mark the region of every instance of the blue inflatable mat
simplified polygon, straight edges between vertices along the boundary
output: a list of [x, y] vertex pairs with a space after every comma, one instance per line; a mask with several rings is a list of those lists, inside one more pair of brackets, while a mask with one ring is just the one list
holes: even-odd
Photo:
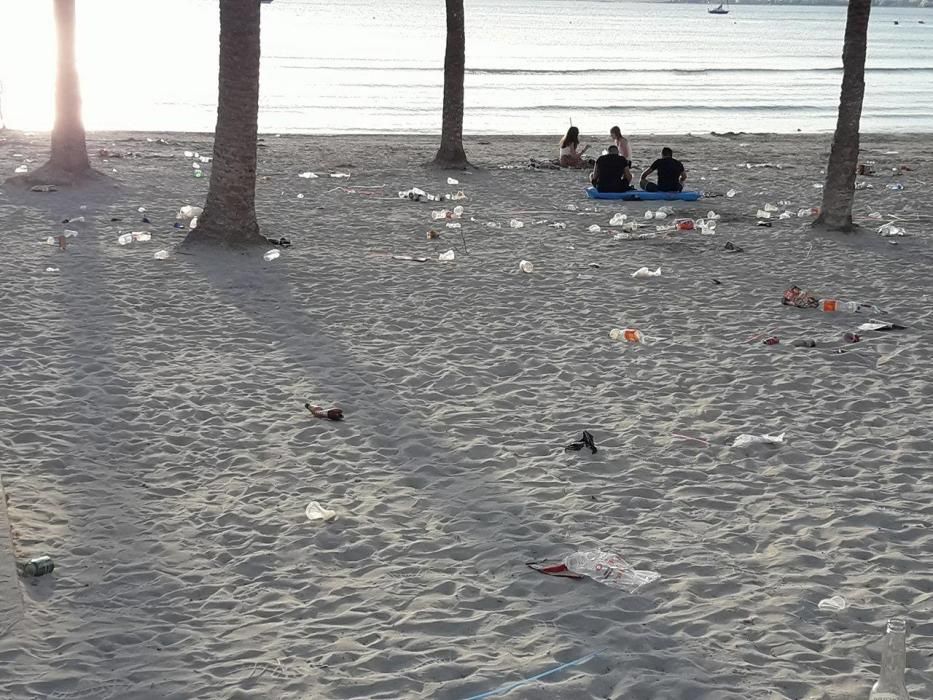
[[631, 190], [619, 193], [601, 193], [597, 191], [595, 187], [590, 186], [585, 189], [587, 197], [591, 199], [601, 199], [631, 201], [668, 200], [696, 201], [702, 197], [702, 192], [694, 191], [670, 192], [651, 192], [639, 190]]

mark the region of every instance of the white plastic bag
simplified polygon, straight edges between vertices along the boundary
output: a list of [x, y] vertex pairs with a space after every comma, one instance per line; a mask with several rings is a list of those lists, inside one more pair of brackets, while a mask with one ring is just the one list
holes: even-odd
[[189, 205], [186, 205], [181, 207], [179, 211], [176, 215], [176, 220], [188, 220], [200, 216], [203, 212], [203, 208]]
[[819, 610], [839, 611], [844, 610], [847, 606], [847, 602], [845, 598], [839, 595], [819, 601], [818, 606]]
[[659, 267], [653, 271], [647, 267], [642, 267], [632, 273], [632, 277], [637, 279], [642, 278], [658, 277], [661, 276], [661, 268]]
[[741, 448], [759, 444], [783, 444], [786, 433], [783, 432], [777, 435], [772, 435], [764, 434], [760, 435], [744, 434], [738, 436], [733, 443], [732, 447], [737, 448]]
[[326, 522], [336, 518], [336, 512], [325, 508], [316, 501], [312, 501], [306, 508], [305, 514], [307, 518], [312, 521], [322, 521]]
[[455, 253], [452, 249], [443, 253], [439, 253], [438, 260], [444, 262], [449, 261], [453, 261], [455, 258]]

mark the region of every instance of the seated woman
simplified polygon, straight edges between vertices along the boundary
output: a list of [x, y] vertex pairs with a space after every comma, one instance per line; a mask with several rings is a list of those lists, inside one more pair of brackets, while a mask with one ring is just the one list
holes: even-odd
[[559, 163], [561, 167], [578, 168], [582, 168], [586, 166], [582, 156], [588, 148], [588, 145], [579, 150], [579, 131], [577, 127], [570, 127], [560, 143], [559, 152]]
[[628, 140], [622, 136], [620, 128], [617, 126], [613, 126], [610, 131], [610, 136], [617, 147], [619, 151], [619, 154], [631, 162], [631, 149]]
[[631, 189], [631, 181], [630, 162], [619, 154], [617, 146], [612, 145], [607, 148], [607, 153], [599, 157], [596, 161], [594, 169], [590, 179], [592, 184], [600, 192], [624, 192]]

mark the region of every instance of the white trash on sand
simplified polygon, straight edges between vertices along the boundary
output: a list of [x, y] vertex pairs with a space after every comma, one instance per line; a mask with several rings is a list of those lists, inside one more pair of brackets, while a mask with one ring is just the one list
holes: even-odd
[[661, 276], [661, 266], [654, 270], [644, 266], [633, 272], [631, 276], [637, 279], [644, 278], [657, 277]]
[[761, 444], [771, 444], [775, 445], [784, 443], [786, 433], [784, 432], [777, 435], [762, 434], [762, 435], [743, 434], [738, 436], [733, 442], [732, 447], [737, 448], [741, 448]]
[[189, 220], [193, 218], [198, 217], [203, 213], [203, 209], [204, 208], [190, 205], [186, 205], [181, 207], [176, 215], [176, 220]]
[[336, 511], [324, 508], [318, 501], [313, 501], [306, 507], [305, 514], [309, 521], [321, 521], [326, 522], [336, 519]]
[[820, 610], [839, 611], [844, 610], [847, 606], [847, 602], [844, 597], [837, 595], [820, 601], [819, 600], [818, 607]]
[[633, 593], [639, 588], [660, 578], [660, 574], [653, 571], [635, 569], [621, 557], [612, 553], [599, 550], [585, 550], [568, 555], [563, 559], [563, 563], [570, 572], [589, 577], [598, 582]]

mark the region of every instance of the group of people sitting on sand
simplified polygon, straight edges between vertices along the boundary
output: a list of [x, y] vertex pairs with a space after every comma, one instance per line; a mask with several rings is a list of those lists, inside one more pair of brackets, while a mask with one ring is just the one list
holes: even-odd
[[[595, 160], [582, 158], [589, 146], [580, 147], [578, 127], [570, 127], [560, 144], [559, 161], [561, 167], [582, 168], [594, 165], [590, 180], [599, 192], [625, 192], [632, 189], [631, 158], [631, 149], [628, 140], [622, 136], [619, 126], [613, 126], [610, 132], [612, 143], [600, 157]], [[664, 147], [661, 152], [661, 158], [657, 159], [640, 174], [639, 187], [645, 191], [680, 192], [686, 179], [686, 171], [681, 161], [675, 159], [670, 148]], [[648, 178], [657, 171], [657, 182], [649, 181]]]

